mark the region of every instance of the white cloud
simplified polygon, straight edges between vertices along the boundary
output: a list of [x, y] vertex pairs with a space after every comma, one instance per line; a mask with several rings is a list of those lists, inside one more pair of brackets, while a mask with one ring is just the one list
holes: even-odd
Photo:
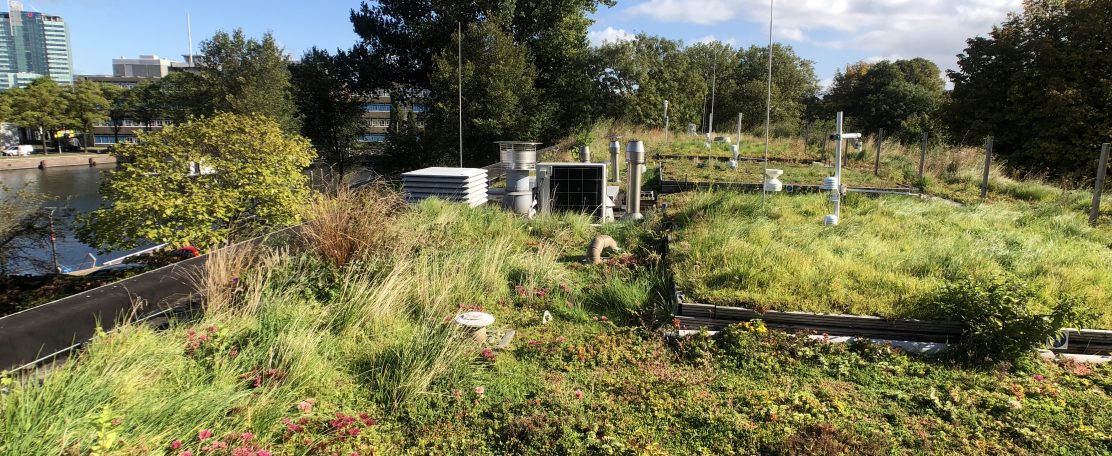
[[[920, 56], [933, 60], [943, 68], [954, 68], [957, 54], [964, 50], [966, 38], [989, 33], [992, 26], [1004, 20], [1007, 13], [1021, 10], [1022, 0], [782, 0], [775, 3], [774, 20], [774, 37], [779, 40], [794, 41], [809, 40], [830, 48], [855, 50], [866, 54], [889, 56]], [[628, 9], [632, 14], [650, 17], [658, 21], [707, 25], [739, 20], [768, 24], [769, 0], [646, 0]], [[821, 40], [810, 38], [823, 35]]]
[[789, 27], [775, 28], [774, 26], [774, 38], [791, 41], [803, 42], [809, 40], [801, 28]]
[[703, 37], [692, 41], [695, 43], [705, 44], [713, 42], [719, 41], [728, 45], [736, 47], [737, 43], [737, 38], [731, 38], [723, 40], [717, 38], [713, 35], [707, 35]]
[[588, 38], [593, 46], [598, 46], [607, 43], [616, 43], [622, 41], [629, 41], [634, 39], [634, 34], [628, 32], [623, 29], [617, 29], [608, 26], [606, 29], [599, 31], [588, 31]]

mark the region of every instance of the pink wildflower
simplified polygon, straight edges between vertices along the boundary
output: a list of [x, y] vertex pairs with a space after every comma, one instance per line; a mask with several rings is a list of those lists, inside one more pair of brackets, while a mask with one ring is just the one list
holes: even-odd
[[479, 386], [475, 388], [475, 392], [479, 397], [483, 397], [485, 394], [485, 387], [483, 386]]
[[311, 402], [307, 401], [301, 401], [298, 405], [298, 409], [303, 413], [307, 414], [312, 412], [313, 405]]
[[180, 453], [180, 456], [193, 456], [193, 454], [191, 451], [187, 450]]
[[493, 351], [490, 347], [486, 347], [481, 351], [481, 356], [488, 361], [494, 361], [496, 357], [495, 353]]
[[182, 444], [181, 440], [176, 439], [170, 444], [171, 449], [180, 449], [182, 445]]
[[261, 449], [256, 452], [256, 456], [272, 456], [270, 452], [266, 450]]
[[574, 392], [576, 398], [578, 399], [582, 399], [584, 395], [584, 393], [582, 390], [578, 389]]
[[1033, 377], [1035, 380], [1040, 381], [1044, 381], [1045, 377], [1043, 375], [1039, 374], [1035, 374]]
[[608, 321], [608, 317], [604, 316], [600, 316], [599, 320], [606, 322], [604, 321]]
[[247, 442], [253, 439], [253, 434], [249, 432], [243, 432], [240, 437], [242, 441]]
[[211, 430], [207, 429], [202, 429], [198, 434], [198, 439], [203, 440], [205, 440], [211, 437], [212, 437], [213, 433]]

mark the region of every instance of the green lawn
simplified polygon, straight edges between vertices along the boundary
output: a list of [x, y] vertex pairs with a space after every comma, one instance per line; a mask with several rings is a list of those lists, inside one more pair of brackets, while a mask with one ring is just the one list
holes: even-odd
[[[761, 325], [738, 325], [714, 341], [701, 335], [677, 343], [662, 336], [660, 329], [670, 327], [666, 272], [661, 267], [653, 216], [642, 225], [594, 225], [583, 215], [557, 215], [527, 221], [492, 207], [476, 209], [430, 200], [394, 215], [395, 198], [359, 199], [328, 206], [305, 252], [294, 256], [283, 250], [241, 251], [211, 260], [204, 280], [208, 311], [196, 320], [177, 320], [164, 332], [136, 326], [103, 336], [38, 382], [6, 382], [0, 398], [0, 454], [182, 454], [230, 454], [234, 449], [267, 450], [274, 454], [593, 454], [648, 455], [687, 454], [1105, 454], [1112, 443], [1112, 368], [1032, 361], [1023, 366], [970, 369], [866, 344], [826, 344], [764, 330]], [[754, 252], [781, 267], [799, 259], [794, 253], [746, 250], [786, 236], [770, 219], [816, 222], [824, 211], [819, 198], [774, 198], [761, 222], [744, 218], [757, 211], [750, 197], [694, 194], [681, 202], [693, 240], [701, 220], [716, 221], [712, 234], [729, 248], [708, 247], [707, 262], [692, 262], [695, 253], [677, 244], [678, 256], [707, 274], [721, 266], [710, 262]], [[851, 198], [844, 225], [814, 244], [854, 252], [855, 243], [838, 241], [870, 212], [939, 215], [918, 204]], [[498, 318], [491, 331], [517, 330], [508, 349], [476, 343], [446, 322], [458, 311], [479, 308]], [[600, 232], [614, 236], [626, 252], [598, 266], [579, 262], [588, 240]], [[1062, 218], [1057, 224], [1107, 242]]]
[[968, 276], [984, 278], [1007, 272], [1029, 281], [1047, 302], [1065, 293], [1081, 296], [1089, 309], [1098, 314], [1097, 326], [1112, 328], [1112, 230], [1089, 228], [1086, 215], [1071, 208], [1068, 201], [1042, 204], [1006, 203], [960, 207], [899, 196], [877, 198], [851, 194], [844, 199], [841, 225], [824, 228], [820, 220], [833, 209], [824, 195], [776, 196], [762, 207], [760, 196], [721, 192], [673, 195], [670, 215], [676, 221], [674, 274], [677, 286], [699, 302], [757, 308], [904, 317], [928, 317], [918, 305], [945, 282]]

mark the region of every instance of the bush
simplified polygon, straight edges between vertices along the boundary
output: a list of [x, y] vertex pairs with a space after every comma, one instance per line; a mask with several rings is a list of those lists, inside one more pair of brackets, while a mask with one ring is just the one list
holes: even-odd
[[1022, 357], [1031, 350], [1044, 344], [1063, 327], [1072, 324], [1078, 325], [1083, 319], [1080, 308], [1081, 301], [1074, 297], [1062, 297], [1048, 307], [1049, 313], [1037, 313], [1031, 310], [1038, 294], [1025, 282], [1012, 276], [997, 276], [988, 281], [967, 278], [946, 284], [933, 296], [929, 298], [926, 308], [932, 314], [962, 324], [962, 338], [954, 348], [955, 355], [967, 361], [996, 360], [1013, 362]]

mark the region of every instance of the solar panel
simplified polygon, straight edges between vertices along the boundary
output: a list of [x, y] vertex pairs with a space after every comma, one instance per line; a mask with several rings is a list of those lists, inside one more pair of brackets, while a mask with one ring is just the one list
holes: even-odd
[[603, 217], [608, 199], [606, 195], [606, 163], [540, 163], [538, 167], [538, 187], [542, 211], [559, 211], [588, 213], [598, 217]]

